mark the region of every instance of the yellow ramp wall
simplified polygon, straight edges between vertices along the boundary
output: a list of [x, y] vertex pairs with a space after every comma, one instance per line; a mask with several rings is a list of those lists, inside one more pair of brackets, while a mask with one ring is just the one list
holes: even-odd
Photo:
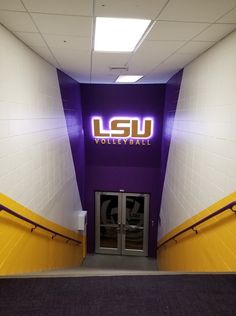
[[[236, 214], [230, 210], [227, 211], [211, 219], [197, 227], [198, 234], [192, 231], [189, 231], [176, 238], [177, 244], [174, 240], [170, 241], [159, 249], [157, 254], [158, 266], [160, 270], [179, 271], [202, 272], [236, 272]], [[225, 206], [231, 202], [236, 201], [236, 191], [230, 195], [204, 210], [190, 219], [186, 221], [181, 225], [177, 227], [159, 241], [158, 244], [160, 244], [185, 228], [193, 224], [197, 221]]]
[[9, 275], [22, 273], [66, 268], [79, 266], [81, 263], [85, 254], [84, 248], [85, 242], [85, 236], [67, 229], [44, 218], [2, 194], [0, 194], [0, 204], [1, 204], [26, 217], [57, 232], [82, 242], [79, 246], [72, 242], [66, 243], [66, 240], [58, 236], [53, 239], [51, 234], [38, 228], [31, 233], [32, 225], [21, 220], [3, 211], [0, 212], [0, 275]]

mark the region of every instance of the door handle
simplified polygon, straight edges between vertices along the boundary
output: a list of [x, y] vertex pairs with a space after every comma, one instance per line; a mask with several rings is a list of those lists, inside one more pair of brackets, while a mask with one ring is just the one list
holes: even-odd
[[126, 231], [129, 229], [134, 230], [138, 229], [139, 230], [144, 230], [144, 227], [135, 225], [127, 225], [123, 224], [123, 230]]
[[121, 223], [118, 223], [118, 227], [116, 229], [117, 232], [120, 232], [121, 230]]
[[127, 231], [126, 224], [122, 224], [122, 230], [123, 232]]

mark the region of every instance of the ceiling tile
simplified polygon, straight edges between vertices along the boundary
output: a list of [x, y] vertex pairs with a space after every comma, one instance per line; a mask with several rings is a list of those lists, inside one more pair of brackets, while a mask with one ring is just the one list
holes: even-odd
[[69, 72], [65, 69], [61, 68], [62, 72], [63, 71], [71, 77], [76, 80], [80, 83], [90, 83], [90, 74], [81, 74], [74, 72]]
[[156, 69], [157, 70], [167, 71], [175, 69], [180, 69], [184, 67], [196, 58], [197, 58], [197, 55], [195, 54], [186, 54], [177, 52], [169, 57], [165, 62], [159, 65]]
[[207, 49], [215, 44], [215, 42], [197, 41], [190, 41], [179, 50], [178, 49], [178, 53], [189, 54], [194, 54], [197, 56], [207, 50]]
[[236, 8], [235, 8], [228, 13], [218, 20], [217, 19], [217, 23], [235, 23], [236, 21]]
[[193, 41], [218, 41], [228, 34], [229, 33], [236, 29], [236, 24], [213, 24], [199, 35], [193, 39], [195, 40]]
[[146, 39], [149, 40], [189, 40], [198, 34], [202, 31], [207, 27], [210, 25], [206, 23], [198, 23], [178, 22], [158, 21], [151, 30]]
[[31, 46], [32, 49], [43, 58], [48, 62], [58, 68], [59, 66], [57, 62], [53, 56], [50, 51], [47, 47], [35, 46]]
[[149, 72], [171, 55], [182, 46], [185, 44], [185, 41], [144, 41], [135, 54], [134, 54], [129, 62], [129, 70], [134, 73], [135, 71], [139, 74], [145, 73]]
[[23, 0], [23, 2], [28, 10], [28, 11], [33, 12], [46, 13], [53, 14], [74, 15], [88, 16], [92, 16], [93, 8], [93, 1], [91, 0]]
[[25, 32], [38, 32], [38, 31], [31, 19], [29, 14], [24, 12], [4, 11], [0, 11], [0, 22], [10, 30], [12, 31]]
[[166, 0], [150, 0], [146, 1], [134, 0], [118, 0], [120, 1], [114, 0], [95, 0], [95, 16], [106, 17], [112, 17], [135, 18], [150, 19], [154, 20], [157, 17], [161, 10], [168, 1]]
[[157, 58], [158, 56], [158, 54], [170, 54], [175, 51], [185, 43], [185, 41], [176, 41], [178, 40], [170, 41], [151, 41], [145, 40], [140, 46], [135, 53], [135, 55], [143, 54], [147, 54], [147, 58], [149, 54], [152, 55], [156, 55]]
[[0, 10], [21, 11], [26, 11], [20, 0], [1, 0], [0, 3]]
[[131, 63], [128, 69], [129, 69], [127, 73], [127, 75], [143, 75], [148, 73], [152, 71], [158, 63], [156, 64], [140, 64], [138, 65], [134, 63]]
[[139, 80], [138, 84], [148, 84], [153, 83], [158, 84], [156, 83], [162, 84], [166, 83], [172, 76], [180, 70], [181, 69], [173, 69], [175, 70], [165, 71], [156, 71], [156, 73], [145, 76]]
[[[151, 72], [143, 77], [140, 81], [142, 83], [164, 83], [168, 81], [173, 75], [183, 68], [183, 59], [173, 55], [170, 59], [161, 64], [157, 67]], [[178, 63], [173, 62], [175, 59]]]
[[32, 14], [33, 19], [38, 27], [41, 33], [50, 34], [65, 35], [69, 35], [87, 37], [91, 37], [92, 25], [92, 18], [88, 17], [66, 16], [57, 15], [41, 14]]
[[91, 39], [88, 37], [83, 37], [64, 35], [52, 35], [44, 34], [43, 37], [44, 39], [50, 47], [64, 48], [75, 49], [90, 50], [91, 48]]
[[19, 32], [14, 32], [15, 35], [27, 45], [30, 46], [39, 46], [43, 47], [44, 45], [46, 48], [46, 45], [41, 36], [39, 33], [35, 33]]
[[133, 57], [128, 64], [129, 74], [134, 74], [141, 75], [147, 73], [148, 73], [151, 71], [167, 57], [163, 56], [156, 59], [155, 60], [153, 59], [149, 60], [148, 58], [141, 58]]
[[75, 73], [75, 72], [83, 74], [90, 73], [90, 51], [88, 50], [81, 50], [65, 48], [53, 48], [52, 46], [51, 50], [56, 59], [62, 68], [68, 69], [67, 70], [67, 71]]
[[164, 83], [168, 81], [171, 77], [189, 63], [189, 61], [194, 59], [194, 56], [190, 54], [174, 54], [168, 59], [164, 62], [162, 63], [154, 69], [149, 73], [144, 76], [140, 81], [140, 83]]
[[223, 15], [233, 8], [236, 4], [235, 0], [229, 0], [225, 1], [219, 0], [170, 0], [168, 4], [158, 18], [158, 19], [163, 20], [181, 21], [196, 22], [202, 22], [211, 23], [218, 19]]
[[118, 53], [120, 54], [114, 53], [105, 53], [93, 52], [92, 62], [92, 66], [93, 70], [97, 72], [100, 71], [103, 73], [107, 73], [107, 74], [111, 72], [110, 67], [122, 67], [126, 65], [131, 55], [130, 53]]
[[[129, 70], [124, 73], [129, 74], [139, 74], [145, 76], [138, 83], [166, 82], [171, 76], [190, 62], [227, 34], [236, 29], [236, 4], [236, 0], [168, 0], [94, 0], [95, 6], [95, 15], [100, 16], [107, 16], [152, 19], [158, 18], [156, 23], [146, 38], [134, 53], [104, 53], [92, 52], [92, 82], [101, 83], [113, 83], [121, 71], [111, 71], [110, 66], [128, 66]], [[80, 82], [90, 82], [92, 42], [93, 8], [93, 0], [0, 0], [0, 22], [12, 31], [18, 37], [51, 64], [59, 68]], [[25, 12], [23, 4], [32, 14]]]
[[92, 81], [94, 83], [115, 83], [116, 80], [118, 76], [116, 75], [99, 74], [92, 74], [91, 82]]

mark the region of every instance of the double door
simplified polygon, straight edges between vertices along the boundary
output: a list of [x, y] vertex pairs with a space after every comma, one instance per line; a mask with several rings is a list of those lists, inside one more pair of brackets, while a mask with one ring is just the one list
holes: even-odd
[[99, 253], [111, 254], [128, 255], [147, 256], [148, 252], [148, 223], [149, 201], [149, 195], [147, 194], [126, 193], [116, 192], [95, 192], [96, 230], [96, 252]]

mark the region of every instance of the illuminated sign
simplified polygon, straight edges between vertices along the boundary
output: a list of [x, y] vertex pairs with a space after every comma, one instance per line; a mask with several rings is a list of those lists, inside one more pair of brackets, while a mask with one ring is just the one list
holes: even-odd
[[95, 140], [95, 144], [116, 144], [145, 145], [150, 145], [150, 139], [153, 135], [154, 122], [153, 118], [147, 117], [142, 119], [135, 117], [112, 117], [109, 121], [109, 129], [104, 129], [103, 119], [100, 117], [92, 117], [92, 134]]

